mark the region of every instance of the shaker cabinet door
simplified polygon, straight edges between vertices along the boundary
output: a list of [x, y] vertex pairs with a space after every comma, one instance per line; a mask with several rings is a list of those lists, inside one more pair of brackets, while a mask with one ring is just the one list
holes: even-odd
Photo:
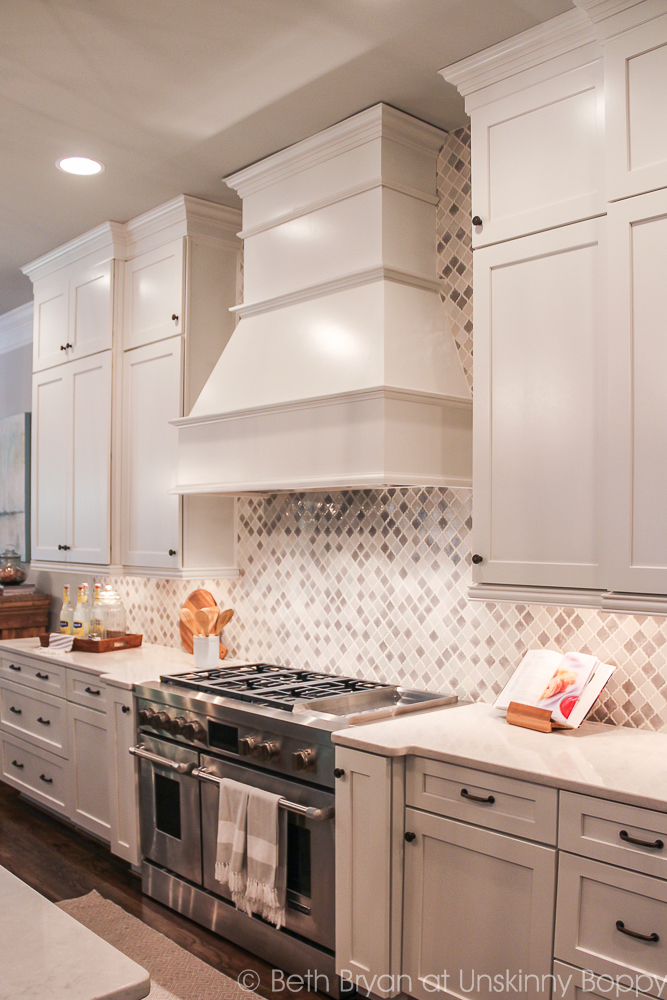
[[69, 733], [69, 757], [72, 787], [72, 821], [78, 825], [108, 842], [110, 837], [108, 764], [107, 759], [107, 721], [105, 713], [68, 703]]
[[124, 302], [124, 326], [123, 345], [126, 350], [148, 344], [183, 332], [184, 282], [184, 239], [180, 238], [139, 255], [125, 264]]
[[67, 365], [71, 379], [71, 452], [70, 547], [67, 553], [68, 561], [93, 564], [108, 564], [110, 560], [110, 493], [111, 433], [111, 351], [105, 351]]
[[73, 345], [68, 354], [68, 359], [78, 359], [111, 348], [112, 344], [112, 320], [114, 261], [108, 260], [99, 264], [81, 271], [70, 278], [69, 285], [69, 342]]
[[181, 416], [183, 343], [179, 336], [125, 352], [123, 382], [122, 558], [125, 565], [140, 567], [173, 568], [180, 566], [180, 512], [179, 497], [168, 492], [175, 483], [177, 431], [169, 422]]
[[69, 298], [68, 279], [66, 275], [57, 273], [35, 281], [34, 290], [33, 336], [33, 371], [37, 372], [64, 363], [68, 360], [69, 326]]
[[70, 491], [72, 432], [71, 378], [67, 366], [62, 365], [33, 375], [32, 408], [31, 489], [31, 547], [33, 560], [65, 561], [70, 530], [68, 514], [68, 499]]
[[474, 251], [475, 397], [474, 432], [473, 552], [482, 558], [473, 571], [475, 583], [572, 588], [600, 588], [600, 501], [604, 445], [601, 415], [603, 360], [601, 329], [604, 219], [579, 223]]

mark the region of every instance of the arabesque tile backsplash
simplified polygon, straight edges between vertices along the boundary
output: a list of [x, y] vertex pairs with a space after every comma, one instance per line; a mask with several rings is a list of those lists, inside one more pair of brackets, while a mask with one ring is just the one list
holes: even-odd
[[[123, 577], [112, 580], [127, 605], [130, 626], [148, 641], [179, 646], [178, 609], [190, 591], [204, 585], [222, 605], [235, 608], [235, 616], [223, 634], [231, 655], [327, 670], [436, 690], [453, 690], [462, 698], [492, 701], [528, 648], [541, 647], [591, 652], [619, 666], [594, 714], [598, 720], [667, 731], [667, 618], [547, 606], [469, 602], [470, 567], [471, 490], [427, 488], [248, 497], [239, 499], [239, 579], [174, 581]], [[438, 161], [439, 206], [437, 212], [438, 266], [443, 301], [466, 374], [472, 386], [472, 300], [470, 226], [470, 130], [462, 129], [450, 135]]]

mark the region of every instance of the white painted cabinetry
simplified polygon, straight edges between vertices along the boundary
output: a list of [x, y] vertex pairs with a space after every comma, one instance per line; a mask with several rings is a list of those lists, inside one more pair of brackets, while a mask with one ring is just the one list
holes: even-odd
[[136, 728], [135, 707], [132, 691], [109, 686], [107, 690], [107, 764], [109, 780], [109, 802], [110, 844], [112, 852], [137, 866], [140, 862], [137, 778], [135, 760], [127, 751], [135, 744]]
[[108, 842], [110, 838], [108, 765], [107, 760], [107, 720], [105, 712], [85, 707], [70, 701], [68, 705], [70, 769], [72, 784], [72, 809], [71, 818], [76, 824]]
[[184, 270], [183, 237], [178, 238], [138, 255], [125, 263], [125, 281], [123, 343], [125, 350], [169, 337], [174, 334], [179, 334], [183, 331]]

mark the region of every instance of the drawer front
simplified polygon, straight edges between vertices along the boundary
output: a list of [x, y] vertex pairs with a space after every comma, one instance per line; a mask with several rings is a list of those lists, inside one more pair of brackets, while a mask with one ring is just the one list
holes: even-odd
[[96, 675], [81, 671], [77, 671], [70, 668], [67, 675], [67, 696], [69, 700], [81, 705], [102, 711], [106, 711], [106, 685], [100, 682]]
[[447, 763], [412, 757], [407, 762], [406, 804], [411, 806], [538, 842], [555, 845], [557, 836], [558, 792], [554, 789]]
[[560, 804], [558, 846], [563, 850], [667, 879], [667, 814], [561, 791]]
[[36, 748], [22, 741], [2, 734], [0, 738], [2, 746], [2, 779], [20, 791], [59, 812], [69, 816], [69, 800], [67, 763], [54, 755]]
[[42, 664], [24, 658], [3, 656], [0, 660], [0, 678], [6, 678], [17, 683], [63, 697], [66, 697], [66, 666], [46, 661]]
[[589, 970], [581, 970], [555, 960], [553, 964], [552, 1000], [609, 1000], [610, 996], [614, 998], [629, 995], [636, 997], [646, 996], [645, 990], [650, 986], [653, 991], [659, 993], [662, 979], [656, 989], [654, 977], [645, 978], [629, 971], [612, 984], [608, 977], [598, 975]]
[[41, 695], [37, 692], [3, 680], [0, 684], [0, 722], [4, 731], [13, 734], [63, 757], [67, 757], [66, 703], [63, 699], [48, 695]]
[[664, 982], [667, 965], [667, 882], [562, 852], [560, 853], [554, 955], [558, 959], [592, 972], [614, 978], [628, 974], [644, 976], [638, 989], [654, 994]]

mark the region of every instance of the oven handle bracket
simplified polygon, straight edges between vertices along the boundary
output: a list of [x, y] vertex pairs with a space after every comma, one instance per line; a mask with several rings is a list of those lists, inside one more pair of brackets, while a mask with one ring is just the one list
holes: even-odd
[[195, 763], [180, 763], [163, 758], [147, 750], [143, 744], [129, 748], [129, 753], [134, 756], [148, 761], [181, 774], [192, 774], [195, 768]]
[[[279, 807], [289, 812], [304, 816], [315, 821], [323, 821], [333, 818], [335, 814], [335, 809], [333, 806], [325, 808], [308, 807], [282, 798], [279, 801]], [[194, 769], [191, 773], [193, 777], [219, 785], [221, 780], [204, 768], [199, 767]]]

